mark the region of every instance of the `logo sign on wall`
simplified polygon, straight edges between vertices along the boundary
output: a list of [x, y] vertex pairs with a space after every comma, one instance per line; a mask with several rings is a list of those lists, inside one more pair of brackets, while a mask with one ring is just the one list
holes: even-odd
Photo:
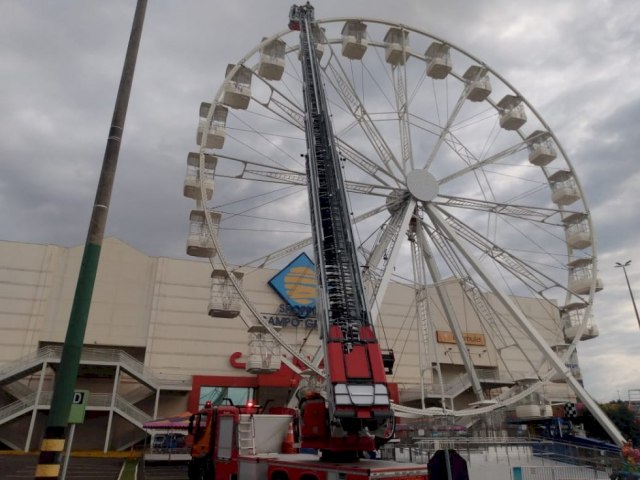
[[273, 289], [299, 318], [305, 318], [315, 312], [316, 300], [316, 280], [315, 265], [305, 253], [302, 253], [291, 262], [277, 274], [268, 282]]

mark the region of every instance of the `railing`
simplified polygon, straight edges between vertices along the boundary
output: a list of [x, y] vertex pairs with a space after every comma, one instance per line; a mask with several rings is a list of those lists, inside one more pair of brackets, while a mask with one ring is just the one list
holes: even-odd
[[0, 424], [2, 424], [25, 413], [32, 408], [35, 401], [36, 393], [32, 393], [23, 398], [9, 404], [5, 406], [0, 409]]
[[146, 422], [152, 420], [152, 417], [128, 402], [122, 397], [116, 394], [114, 405], [117, 410], [120, 410], [121, 413], [127, 416], [132, 420], [136, 421], [131, 423], [137, 424], [140, 428]]
[[154, 394], [153, 390], [148, 387], [144, 385], [139, 385], [139, 386], [127, 392], [123, 397], [126, 401], [132, 404], [135, 404], [144, 399]]
[[[531, 465], [536, 458], [540, 465], [554, 463], [556, 468], [564, 468], [557, 463], [568, 464], [580, 468], [583, 476], [565, 478], [606, 478], [614, 470], [620, 468], [622, 459], [619, 454], [605, 450], [575, 445], [568, 442], [554, 441], [537, 437], [532, 438], [516, 437], [437, 437], [413, 439], [412, 444], [403, 446], [403, 451], [408, 451], [408, 456], [412, 461], [428, 459], [435, 451], [445, 449], [454, 449], [469, 461], [474, 455], [483, 454], [496, 463], [521, 464], [522, 450], [514, 454], [514, 450], [526, 448], [525, 460]], [[385, 452], [386, 459], [396, 454], [395, 449], [391, 448]]]
[[55, 356], [54, 347], [48, 346], [39, 349], [24, 356], [9, 364], [4, 365], [0, 367], [0, 380], [7, 378], [24, 371], [30, 367], [34, 367], [42, 362]]
[[[129, 372], [136, 375], [146, 382], [157, 388], [168, 387], [178, 387], [190, 389], [191, 385], [191, 376], [170, 376], [161, 377], [156, 375], [153, 370], [122, 350], [91, 348], [84, 347], [81, 356], [81, 363], [106, 363], [110, 364], [119, 363], [125, 367]], [[0, 368], [0, 380], [11, 377], [45, 361], [55, 362], [61, 360], [62, 346], [48, 346], [40, 349]]]
[[30, 387], [18, 381], [11, 383], [3, 386], [3, 389], [8, 393], [17, 399], [23, 398], [35, 392], [31, 387]]
[[[141, 428], [145, 422], [152, 420], [151, 416], [136, 407], [120, 396], [116, 394], [113, 407], [115, 411], [124, 416], [132, 423]], [[33, 409], [36, 402], [36, 393], [34, 392], [21, 399], [11, 403], [0, 409], [0, 425]], [[111, 394], [107, 393], [91, 393], [88, 398], [87, 408], [92, 409], [100, 409], [109, 410], [111, 407]], [[50, 407], [52, 395], [52, 391], [42, 391], [38, 400], [37, 407], [45, 409]]]

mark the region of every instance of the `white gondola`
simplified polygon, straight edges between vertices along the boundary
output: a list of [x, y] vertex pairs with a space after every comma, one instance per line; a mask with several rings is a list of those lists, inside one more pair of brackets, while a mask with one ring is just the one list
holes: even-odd
[[223, 104], [235, 109], [247, 109], [251, 96], [251, 87], [252, 71], [241, 64], [234, 74], [230, 76], [231, 72], [237, 66], [233, 64], [229, 64], [226, 69], [225, 80], [223, 88]]
[[[581, 295], [588, 294], [592, 283], [594, 274], [593, 269], [593, 261], [589, 258], [582, 258], [571, 261], [568, 265], [569, 269], [568, 289], [576, 294]], [[595, 291], [599, 291], [603, 289], [603, 283], [600, 278], [596, 278], [596, 284]]]
[[[577, 358], [577, 352], [575, 349], [570, 356], [565, 361], [565, 366], [569, 369], [571, 373], [577, 380], [581, 380], [582, 378]], [[569, 345], [566, 343], [559, 343], [561, 344], [552, 345], [551, 348], [556, 354], [558, 357], [562, 358], [565, 354], [568, 349]], [[550, 381], [556, 383], [564, 383], [566, 380], [564, 375], [557, 373], [555, 373], [551, 376]]]
[[[580, 302], [576, 302], [564, 306], [561, 311], [561, 317], [565, 339], [568, 342], [572, 342], [576, 336], [578, 331], [584, 320], [585, 309], [587, 308], [587, 304]], [[599, 334], [599, 330], [596, 324], [589, 318], [586, 326], [581, 336], [580, 340], [586, 340], [596, 338]]]
[[[212, 271], [211, 280], [210, 299], [208, 309], [208, 313], [210, 317], [235, 318], [240, 314], [242, 304], [240, 295], [225, 270], [216, 269]], [[232, 272], [238, 282], [241, 286], [244, 274], [239, 272]]]
[[214, 183], [213, 173], [217, 164], [217, 157], [204, 154], [204, 169], [200, 170], [200, 155], [195, 152], [189, 152], [187, 159], [187, 169], [184, 182], [183, 192], [184, 196], [196, 200], [201, 200], [201, 186], [205, 187], [204, 188], [207, 201], [212, 198]]
[[409, 32], [403, 29], [395, 27], [391, 27], [385, 35], [384, 42], [386, 46], [385, 55], [385, 61], [393, 66], [404, 65], [405, 62], [409, 55], [409, 47], [408, 34]]
[[506, 130], [517, 130], [527, 122], [527, 117], [521, 97], [507, 94], [498, 103], [497, 105], [500, 110], [500, 126]]
[[206, 148], [219, 149], [223, 147], [226, 135], [226, 122], [228, 113], [228, 109], [222, 105], [217, 104], [214, 108], [211, 124], [207, 124], [207, 117], [211, 104], [203, 102], [200, 107], [200, 119], [198, 127], [196, 140], [197, 144]]
[[519, 419], [533, 419], [541, 417], [541, 409], [540, 405], [534, 404], [527, 404], [521, 405], [516, 406], [516, 417]]
[[552, 192], [552, 201], [558, 205], [569, 205], [577, 201], [581, 196], [577, 184], [573, 175], [570, 171], [560, 170], [553, 174], [548, 178]]
[[529, 162], [534, 165], [539, 166], [544, 166], [548, 164], [558, 156], [552, 139], [550, 133], [546, 131], [536, 130], [525, 139], [528, 145], [529, 157]]
[[585, 213], [578, 212], [567, 216], [562, 220], [565, 227], [565, 233], [567, 244], [574, 249], [584, 249], [590, 247], [592, 243], [590, 228], [587, 214]]
[[359, 60], [363, 58], [368, 46], [368, 41], [366, 37], [366, 30], [367, 26], [363, 22], [355, 20], [348, 20], [344, 25], [341, 33], [342, 35], [342, 55], [352, 60]]
[[[187, 240], [187, 246], [186, 253], [191, 256], [206, 258], [214, 257], [217, 252], [206, 221], [205, 212], [200, 209], [191, 210], [190, 219], [190, 225], [189, 234]], [[222, 215], [216, 212], [211, 212], [210, 214], [214, 226], [214, 230], [217, 230]]]
[[265, 327], [260, 325], [255, 325], [248, 328], [249, 338], [249, 353], [245, 368], [248, 372], [256, 374], [259, 373], [271, 373], [279, 370], [281, 365], [281, 353], [280, 346], [274, 338], [270, 335]]
[[470, 83], [467, 95], [468, 99], [473, 102], [480, 102], [485, 100], [491, 93], [492, 89], [487, 69], [484, 67], [472, 65], [467, 70], [462, 77]]
[[438, 42], [432, 42], [425, 53], [427, 65], [426, 70], [427, 76], [436, 79], [444, 79], [452, 71], [452, 64], [449, 46]]
[[285, 66], [286, 43], [283, 40], [275, 39], [270, 42], [262, 46], [260, 50], [260, 60], [258, 66], [258, 74], [268, 80], [279, 81], [282, 77]]

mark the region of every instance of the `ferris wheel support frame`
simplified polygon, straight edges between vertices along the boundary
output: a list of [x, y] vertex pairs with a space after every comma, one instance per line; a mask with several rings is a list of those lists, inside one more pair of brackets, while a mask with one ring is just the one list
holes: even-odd
[[438, 208], [426, 202], [425, 207], [427, 213], [433, 222], [446, 233], [465, 258], [474, 268], [514, 319], [519, 323], [520, 327], [524, 329], [531, 339], [559, 374], [563, 376], [565, 380], [615, 442], [621, 447], [626, 441], [618, 429], [590, 395], [573, 375], [570, 370], [558, 356], [554, 353], [545, 340], [531, 324], [515, 303], [496, 284], [480, 263], [466, 249], [457, 233], [447, 223], [443, 218]]

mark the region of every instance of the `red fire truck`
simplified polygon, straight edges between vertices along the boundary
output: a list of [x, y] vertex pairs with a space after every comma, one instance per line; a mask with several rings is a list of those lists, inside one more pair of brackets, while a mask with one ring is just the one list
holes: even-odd
[[[307, 1], [307, 5], [291, 7], [289, 28], [300, 32], [300, 57], [302, 72], [307, 148], [306, 167], [316, 267], [318, 323], [322, 334], [324, 373], [324, 386], [321, 391], [306, 391], [299, 397], [298, 409], [275, 409], [265, 412], [254, 406], [207, 406], [191, 418], [190, 432], [193, 436], [192, 458], [189, 474], [191, 480], [358, 480], [362, 479], [427, 480], [426, 466], [360, 459], [361, 453], [374, 451], [393, 436], [394, 421], [383, 358], [366, 302], [351, 225], [342, 171], [316, 52], [316, 40], [323, 34], [315, 21], [313, 7]], [[318, 453], [295, 453], [294, 444]]]
[[[426, 466], [414, 464], [364, 458], [355, 458], [349, 462], [328, 461], [316, 453], [297, 453], [295, 447], [298, 443], [293, 431], [296, 427], [298, 417], [296, 409], [274, 408], [268, 413], [261, 412], [256, 406], [207, 406], [191, 418], [189, 430], [192, 440], [192, 459], [189, 464], [189, 480], [216, 480], [220, 479], [255, 480], [353, 480], [375, 479], [396, 480], [427, 480]], [[355, 452], [363, 455], [367, 452]]]

